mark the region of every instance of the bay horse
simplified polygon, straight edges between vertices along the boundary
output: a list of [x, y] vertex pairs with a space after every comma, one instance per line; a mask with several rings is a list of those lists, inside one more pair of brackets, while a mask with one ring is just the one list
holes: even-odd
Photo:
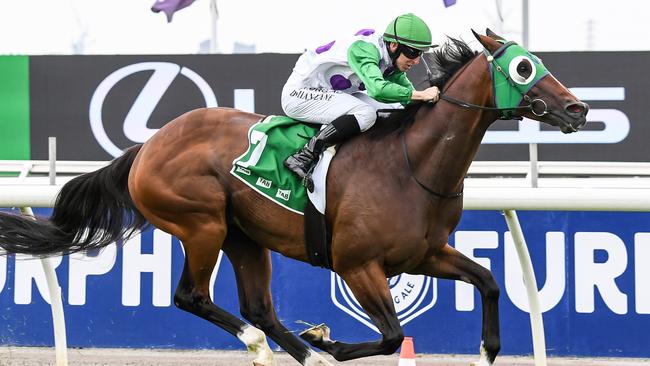
[[[378, 123], [374, 128], [341, 146], [328, 172], [326, 218], [332, 229], [332, 270], [342, 277], [382, 335], [379, 340], [353, 344], [331, 340], [328, 327], [322, 325], [308, 329], [300, 335], [307, 343], [328, 353], [340, 361], [396, 352], [403, 339], [386, 278], [403, 273], [418, 274], [468, 282], [476, 286], [481, 294], [483, 318], [479, 365], [492, 365], [500, 349], [498, 310], [499, 288], [490, 271], [461, 254], [446, 242], [461, 218], [463, 181], [487, 128], [499, 117], [526, 117], [559, 127], [564, 133], [575, 132], [586, 123], [587, 107], [549, 73], [544, 73], [534, 85], [520, 93], [514, 106], [500, 107], [495, 99], [498, 89], [493, 75], [503, 74], [511, 91], [534, 75], [541, 61], [526, 51], [505, 66], [496, 63], [513, 45], [488, 30], [486, 35], [474, 34], [486, 51], [474, 52], [464, 42], [452, 39], [433, 53], [437, 76], [431, 81], [444, 91], [437, 104], [414, 104]], [[104, 247], [135, 232], [149, 223], [181, 239], [185, 255], [184, 269], [173, 299], [176, 306], [207, 320], [240, 339], [255, 356], [254, 365], [276, 365], [265, 337], [269, 337], [303, 365], [326, 365], [330, 363], [282, 325], [276, 315], [270, 291], [271, 250], [304, 263], [308, 261], [303, 234], [303, 217], [271, 202], [229, 174], [233, 160], [247, 150], [247, 130], [264, 116], [223, 108], [201, 109], [188, 112], [165, 125], [145, 144], [132, 147], [106, 167], [71, 180], [61, 190], [50, 219], [34, 221], [17, 215], [0, 214], [0, 246], [8, 252], [38, 255], [64, 254]], [[237, 282], [241, 315], [248, 323], [216, 306], [210, 298], [209, 279], [221, 249], [232, 262]]]

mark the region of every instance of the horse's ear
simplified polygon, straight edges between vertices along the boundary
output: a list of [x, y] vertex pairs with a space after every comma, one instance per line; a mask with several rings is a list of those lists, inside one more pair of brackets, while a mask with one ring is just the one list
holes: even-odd
[[495, 33], [488, 28], [486, 28], [486, 35], [491, 38], [498, 41], [505, 41], [505, 39]]
[[477, 33], [472, 29], [472, 32], [476, 38], [481, 44], [484, 48], [491, 52], [493, 52], [497, 49], [499, 48], [500, 44], [499, 44], [494, 40], [490, 37], [481, 35]]
[[476, 39], [480, 41], [479, 42], [481, 41], [480, 37], [482, 36], [475, 32], [472, 28], [471, 30]]

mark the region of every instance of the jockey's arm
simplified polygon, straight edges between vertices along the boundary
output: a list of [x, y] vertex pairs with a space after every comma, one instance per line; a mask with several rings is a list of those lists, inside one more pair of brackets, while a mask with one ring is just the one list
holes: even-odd
[[439, 97], [439, 92], [438, 88], [434, 86], [421, 91], [415, 90], [412, 84], [403, 71], [399, 73], [394, 73], [388, 76], [387, 79], [405, 87], [410, 87], [413, 91], [412, 90], [411, 101], [437, 101]]
[[389, 81], [391, 81], [403, 86], [409, 88], [413, 90], [415, 88], [407, 77], [405, 72], [396, 72], [389, 75], [385, 78]]
[[388, 103], [394, 103], [398, 102], [404, 105], [412, 101], [426, 101], [434, 99], [437, 95], [432, 90], [416, 91], [404, 72], [398, 72], [388, 77], [389, 80], [385, 79], [379, 67], [380, 54], [376, 47], [365, 41], [359, 40], [351, 45], [348, 51], [348, 62], [351, 68], [358, 76], [365, 85], [368, 95], [379, 102]]
[[375, 46], [365, 41], [360, 40], [353, 43], [348, 50], [348, 62], [351, 68], [364, 84], [368, 94], [372, 98], [380, 102], [387, 103], [408, 103], [411, 99], [413, 88], [412, 86], [408, 87], [385, 79], [379, 67], [380, 56], [379, 51]]

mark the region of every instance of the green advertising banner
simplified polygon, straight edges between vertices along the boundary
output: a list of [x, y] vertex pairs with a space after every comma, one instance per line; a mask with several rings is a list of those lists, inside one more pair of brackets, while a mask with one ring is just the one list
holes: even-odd
[[30, 132], [29, 77], [29, 56], [0, 56], [0, 160], [30, 160]]

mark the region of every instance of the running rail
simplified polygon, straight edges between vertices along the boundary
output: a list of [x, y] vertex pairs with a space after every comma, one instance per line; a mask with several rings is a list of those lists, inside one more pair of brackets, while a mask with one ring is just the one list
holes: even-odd
[[[551, 175], [568, 175], [573, 176], [577, 175], [598, 176], [604, 175], [617, 176], [650, 176], [650, 163], [636, 162], [580, 162], [558, 161], [538, 161], [538, 169], [540, 176]], [[530, 169], [528, 161], [473, 161], [468, 172], [469, 176], [476, 175], [517, 175], [524, 176], [528, 174]], [[0, 172], [25, 172], [47, 174], [51, 168], [48, 160], [0, 160]], [[93, 171], [107, 165], [109, 161], [56, 161], [56, 173], [79, 174]]]
[[[650, 187], [644, 188], [604, 188], [592, 187], [582, 188], [568, 187], [564, 188], [556, 187], [529, 188], [525, 187], [477, 187], [467, 182], [473, 179], [466, 179], [466, 185], [464, 193], [464, 210], [499, 210], [566, 211], [627, 211], [646, 212], [650, 211]], [[63, 185], [48, 186], [44, 185], [0, 185], [0, 207], [53, 207], [56, 196]]]
[[[68, 366], [67, 347], [67, 342], [65, 322], [62, 300], [61, 288], [60, 288], [55, 270], [55, 266], [52, 265], [50, 258], [40, 258], [41, 264], [43, 268], [49, 293], [53, 323], [55, 347], [56, 366]], [[20, 207], [21, 213], [34, 219], [34, 215], [31, 207]]]

